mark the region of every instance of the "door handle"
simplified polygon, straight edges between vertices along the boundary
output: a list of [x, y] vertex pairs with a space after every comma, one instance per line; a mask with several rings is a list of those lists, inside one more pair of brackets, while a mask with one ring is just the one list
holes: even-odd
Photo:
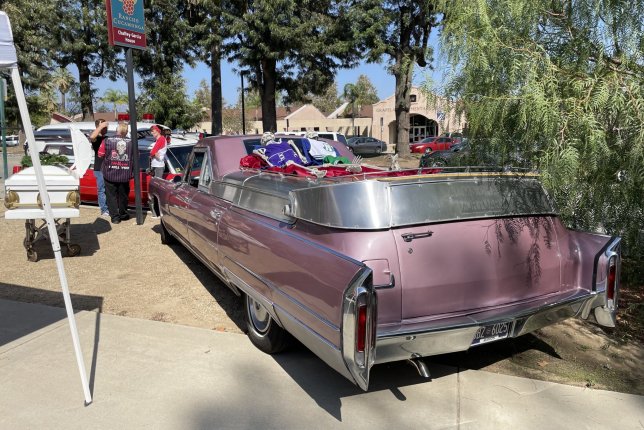
[[421, 238], [430, 237], [434, 234], [431, 230], [423, 233], [406, 233], [401, 235], [404, 241], [406, 242], [410, 242], [415, 239]]

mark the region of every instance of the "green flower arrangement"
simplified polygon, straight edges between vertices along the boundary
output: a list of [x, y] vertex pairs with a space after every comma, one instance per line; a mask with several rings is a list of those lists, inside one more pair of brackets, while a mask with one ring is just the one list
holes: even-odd
[[[41, 165], [67, 165], [69, 162], [68, 157], [64, 155], [51, 154], [45, 153], [41, 153], [39, 158], [40, 158]], [[21, 164], [23, 168], [32, 167], [33, 165], [31, 157], [29, 155], [25, 155], [21, 160]]]

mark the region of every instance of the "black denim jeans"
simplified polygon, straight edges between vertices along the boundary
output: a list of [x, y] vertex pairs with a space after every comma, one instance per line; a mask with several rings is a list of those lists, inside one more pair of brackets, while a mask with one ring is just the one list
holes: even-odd
[[128, 215], [127, 211], [129, 190], [130, 190], [129, 182], [113, 182], [105, 180], [106, 197], [109, 214], [112, 219], [124, 217]]

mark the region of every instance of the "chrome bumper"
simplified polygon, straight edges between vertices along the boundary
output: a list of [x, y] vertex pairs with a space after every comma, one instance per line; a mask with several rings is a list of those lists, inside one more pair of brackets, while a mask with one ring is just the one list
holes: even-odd
[[576, 292], [552, 297], [546, 300], [540, 300], [537, 305], [533, 302], [460, 317], [407, 325], [391, 330], [379, 330], [377, 334], [375, 360], [375, 364], [408, 359], [419, 356], [429, 356], [466, 350], [470, 348], [477, 332], [482, 326], [503, 322], [512, 323], [507, 338], [514, 338], [572, 317], [590, 319], [603, 325], [614, 325], [614, 310], [607, 308], [605, 292], [590, 292], [586, 290], [577, 290]]

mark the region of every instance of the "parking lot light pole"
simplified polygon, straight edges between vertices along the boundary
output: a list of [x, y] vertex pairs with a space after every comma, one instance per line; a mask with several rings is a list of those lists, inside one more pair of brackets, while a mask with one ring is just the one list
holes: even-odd
[[242, 134], [244, 135], [246, 134], [245, 119], [245, 111], [244, 90], [244, 72], [240, 72], [241, 82], [241, 107], [242, 129]]

